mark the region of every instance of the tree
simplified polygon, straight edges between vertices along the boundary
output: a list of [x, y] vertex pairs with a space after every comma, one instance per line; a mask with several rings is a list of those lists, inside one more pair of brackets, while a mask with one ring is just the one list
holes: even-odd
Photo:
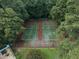
[[20, 18], [16, 16], [16, 12], [12, 10], [14, 9], [10, 8], [5, 8], [6, 12], [6, 14], [2, 8], [0, 8], [0, 45], [1, 43], [0, 47], [3, 46], [5, 46], [7, 44], [11, 44], [16, 40], [17, 36], [17, 35], [20, 31], [21, 33], [23, 29], [22, 22], [23, 24], [23, 20]]
[[[72, 37], [76, 38], [77, 35], [78, 35], [78, 28], [79, 28], [78, 23], [79, 23], [79, 20], [78, 20], [79, 19], [79, 16], [78, 16], [78, 9], [77, 8], [78, 8], [75, 2], [74, 2], [74, 0], [71, 1], [69, 0], [68, 2], [68, 6], [67, 6], [67, 13], [65, 13], [65, 21], [64, 22], [61, 22], [61, 25], [59, 26], [58, 30], [60, 33], [63, 33], [62, 35], [67, 33], [68, 34], [67, 37], [65, 35], [64, 38], [68, 38], [69, 36], [72, 36]], [[64, 33], [63, 32], [64, 32]], [[74, 36], [75, 36], [75, 37]]]
[[6, 0], [8, 1], [4, 0], [1, 0], [2, 6], [6, 7], [4, 8], [10, 7], [8, 8], [13, 8], [13, 10], [17, 13], [19, 17], [25, 20], [26, 20], [32, 17], [38, 17], [36, 18], [44, 17], [48, 17], [49, 13], [50, 9], [51, 11], [52, 6], [54, 6], [56, 2], [56, 0]]
[[[64, 53], [60, 55], [64, 55], [61, 58], [64, 56], [64, 57], [67, 57], [63, 59], [72, 59], [72, 57], [75, 58], [75, 56], [74, 56], [75, 52], [74, 52], [74, 49], [77, 49], [79, 45], [79, 25], [78, 25], [79, 24], [79, 14], [78, 13], [79, 13], [79, 8], [78, 7], [79, 7], [78, 0], [69, 0], [67, 1], [67, 7], [66, 8], [67, 8], [67, 12], [65, 13], [65, 21], [64, 22], [61, 22], [61, 25], [59, 26], [57, 31], [58, 32], [58, 35], [60, 39], [63, 39], [60, 41], [60, 47], [64, 47], [64, 48], [62, 48], [59, 51], [61, 51], [60, 53], [62, 53], [62, 52], [66, 52], [65, 54]], [[65, 43], [66, 40], [68, 41]], [[62, 41], [64, 42], [63, 44]], [[73, 48], [70, 47], [72, 46]], [[62, 36], [63, 38], [61, 38]], [[64, 50], [64, 51], [61, 50]], [[78, 50], [75, 50], [78, 51]], [[74, 53], [74, 54], [71, 53]], [[77, 54], [76, 57], [77, 57]], [[65, 56], [65, 55], [67, 55]], [[79, 57], [77, 59], [79, 58]], [[62, 45], [62, 46], [61, 46]], [[68, 48], [68, 49], [67, 49]], [[66, 51], [67, 51], [67, 52]], [[78, 53], [77, 53], [78, 54]], [[73, 56], [72, 55], [73, 55]]]
[[50, 15], [54, 21], [55, 20], [58, 24], [62, 23], [60, 22], [65, 20], [65, 16], [64, 18], [66, 12], [67, 0], [57, 0], [56, 5], [53, 7], [52, 8], [50, 12]]
[[31, 17], [36, 17], [37, 18], [44, 17], [48, 17], [49, 12], [53, 5], [55, 5], [55, 1], [57, 0], [27, 0], [26, 4], [26, 8]]
[[25, 8], [25, 6], [26, 6], [22, 0], [9, 0], [5, 1], [7, 0], [2, 0], [1, 3], [4, 8], [11, 8], [17, 13], [18, 17], [19, 17], [24, 20], [27, 20], [29, 17], [30, 16]]

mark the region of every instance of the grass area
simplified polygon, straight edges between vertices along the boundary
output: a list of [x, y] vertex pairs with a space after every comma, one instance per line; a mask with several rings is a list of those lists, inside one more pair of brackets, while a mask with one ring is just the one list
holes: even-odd
[[[33, 55], [32, 57], [33, 57], [37, 55], [38, 55], [38, 53], [34, 51], [38, 51], [41, 56], [42, 54], [42, 57], [46, 57], [42, 59], [58, 59], [58, 53], [57, 49], [53, 48], [23, 48], [21, 49], [20, 50], [20, 51], [16, 53], [16, 55], [17, 59], [28, 59], [25, 57], [27, 57], [29, 53]], [[35, 57], [35, 59], [39, 59], [36, 57]], [[31, 50], [32, 53], [30, 53]], [[30, 59], [31, 59], [31, 58], [30, 57]], [[32, 59], [33, 59], [34, 58], [32, 58]]]

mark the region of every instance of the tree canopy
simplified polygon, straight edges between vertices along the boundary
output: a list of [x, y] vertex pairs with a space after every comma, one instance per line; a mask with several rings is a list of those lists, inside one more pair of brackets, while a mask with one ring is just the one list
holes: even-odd
[[0, 47], [5, 45], [8, 44], [12, 44], [15, 40], [17, 38], [17, 34], [23, 30], [22, 24], [23, 22], [23, 20], [17, 16], [16, 17], [16, 12], [12, 10], [14, 9], [10, 8], [5, 8], [5, 12], [1, 7], [0, 10]]

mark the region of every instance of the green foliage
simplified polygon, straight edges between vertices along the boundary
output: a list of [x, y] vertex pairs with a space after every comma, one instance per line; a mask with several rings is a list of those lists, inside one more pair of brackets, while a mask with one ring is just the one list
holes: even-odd
[[76, 48], [75, 48], [71, 51], [69, 51], [68, 56], [69, 54], [69, 59], [79, 59], [79, 47], [78, 47]]
[[[70, 50], [71, 49], [67, 50], [66, 48], [66, 50], [62, 49], [64, 50], [60, 49], [59, 52], [59, 58], [62, 59], [79, 59], [79, 47], [75, 47], [77, 48], [74, 48]], [[70, 46], [70, 45], [69, 44], [69, 46]]]
[[26, 4], [24, 4], [22, 0], [2, 0], [1, 3], [1, 5], [5, 8], [9, 8], [7, 7], [11, 8], [17, 13], [18, 17], [22, 18], [23, 20], [27, 20], [29, 17], [30, 16], [25, 8]]
[[5, 7], [10, 7], [14, 9], [12, 10], [15, 10], [19, 17], [25, 20], [32, 17], [48, 17], [49, 12], [53, 5], [55, 5], [56, 1], [57, 0], [9, 0], [5, 1], [7, 0], [2, 0], [1, 3], [2, 6]]
[[[79, 25], [78, 26], [79, 22], [79, 18], [78, 14], [75, 13], [77, 13], [76, 9], [77, 11], [76, 4], [76, 3], [73, 4], [69, 3], [67, 9], [68, 7], [67, 11], [68, 9], [68, 13], [65, 13], [65, 21], [61, 23], [61, 24], [58, 29], [58, 32], [61, 33], [63, 34], [61, 35], [67, 35], [65, 36], [63, 37], [65, 38], [73, 37], [74, 39], [78, 39], [78, 35]], [[71, 8], [73, 9], [69, 8], [69, 6], [74, 8]], [[62, 33], [63, 31], [64, 33], [65, 34]], [[68, 37], [66, 37], [66, 36], [67, 36]]]
[[59, 58], [62, 59], [68, 59], [69, 56], [68, 55], [71, 50], [72, 50], [75, 45], [67, 39], [64, 39], [60, 44], [58, 51], [59, 49]]
[[27, 5], [25, 4], [24, 4], [22, 0], [19, 0], [15, 1], [15, 6], [13, 6], [14, 11], [15, 10], [19, 17], [25, 20], [27, 20], [28, 19], [30, 15], [29, 16], [28, 12], [25, 7]]
[[[70, 15], [70, 18], [68, 14], [68, 17], [65, 22], [65, 21], [61, 24], [61, 26], [58, 28], [59, 37], [63, 37], [63, 38], [59, 38], [62, 39], [60, 42], [62, 44], [62, 46], [64, 46], [64, 48], [60, 47], [61, 49], [59, 50], [61, 54], [61, 55], [65, 55], [61, 57], [61, 58], [63, 57], [64, 59], [68, 59], [69, 58], [70, 59], [69, 55], [70, 51], [72, 51], [75, 47], [79, 46], [79, 32], [78, 31], [79, 31], [79, 25], [78, 24], [79, 24], [79, 17], [78, 16], [74, 16], [73, 15], [72, 16]], [[66, 52], [66, 50], [68, 50], [68, 52], [67, 53], [64, 53], [64, 52]], [[67, 42], [65, 43], [65, 40], [67, 40]], [[67, 58], [64, 58], [64, 57], [67, 57]], [[61, 42], [63, 41], [64, 43]], [[68, 47], [69, 49], [66, 48]], [[66, 50], [63, 49], [66, 49]], [[67, 16], [66, 16], [67, 17]], [[65, 44], [65, 45], [64, 45]], [[60, 45], [61, 46], [61, 45]], [[72, 53], [72, 52], [71, 52]], [[75, 52], [74, 53], [75, 53]], [[63, 53], [63, 54], [62, 54]], [[74, 56], [75, 57], [75, 56]]]
[[[79, 55], [78, 53], [76, 53], [77, 55], [75, 57], [74, 55], [76, 51], [78, 51], [78, 50], [74, 50], [77, 46], [79, 46], [79, 14], [78, 14], [78, 11], [79, 11], [78, 6], [79, 6], [77, 2], [78, 2], [78, 0], [69, 0], [67, 1], [67, 5], [66, 8], [67, 8], [67, 11], [64, 16], [65, 16], [64, 18], [65, 18], [65, 21], [64, 22], [61, 22], [61, 25], [58, 27], [57, 32], [58, 32], [58, 35], [59, 37], [64, 37], [59, 39], [63, 39], [60, 42], [62, 44], [62, 46], [60, 45], [61, 49], [60, 49], [61, 55], [65, 55], [61, 57], [63, 59], [72, 59], [75, 58], [75, 59], [78, 59], [77, 55]], [[64, 53], [64, 52], [67, 52], [64, 50], [65, 49], [69, 51], [67, 53]], [[65, 40], [67, 40], [67, 42]], [[64, 48], [62, 48], [63, 46]], [[65, 56], [66, 58], [64, 58]], [[64, 41], [62, 42], [62, 41]], [[67, 49], [67, 48], [69, 48]], [[62, 53], [63, 52], [63, 54]], [[63, 42], [64, 42], [64, 43]], [[66, 42], [66, 43], [65, 42]], [[71, 47], [72, 47], [72, 48]], [[78, 48], [77, 48], [78, 49]], [[75, 52], [74, 52], [75, 51]], [[76, 57], [77, 57], [77, 58]]]
[[55, 5], [55, 0], [27, 0], [26, 3], [26, 8], [31, 17], [47, 17], [49, 13], [49, 12], [53, 5]]
[[[15, 17], [16, 14], [17, 13], [12, 10], [14, 9], [8, 8], [4, 9], [6, 10], [6, 14], [3, 9], [0, 9], [1, 10], [0, 13], [1, 13], [0, 18], [0, 43], [3, 47], [5, 44], [12, 44], [15, 40], [17, 36], [17, 35], [20, 31], [21, 33], [23, 29], [22, 24], [23, 20], [16, 16]], [[0, 45], [0, 47], [1, 47], [1, 46]]]
[[57, 21], [58, 24], [60, 24], [62, 20], [63, 22], [65, 19], [65, 17], [64, 16], [67, 11], [66, 12], [67, 0], [57, 0], [56, 5], [53, 7], [52, 8], [50, 12], [50, 16], [51, 16], [53, 20]]

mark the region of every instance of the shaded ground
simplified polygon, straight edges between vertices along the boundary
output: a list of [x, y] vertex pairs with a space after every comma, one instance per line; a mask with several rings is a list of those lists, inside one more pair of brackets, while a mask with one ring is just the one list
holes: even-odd
[[25, 42], [24, 46], [28, 47], [39, 48], [43, 47], [41, 48], [46, 47], [54, 47], [55, 43], [54, 45], [55, 41], [53, 44], [53, 42], [55, 38], [55, 31], [56, 23], [50, 20], [46, 19], [40, 19], [36, 20], [36, 21], [32, 19], [32, 21], [29, 21], [27, 25], [26, 23], [26, 31], [24, 33], [22, 38]]

